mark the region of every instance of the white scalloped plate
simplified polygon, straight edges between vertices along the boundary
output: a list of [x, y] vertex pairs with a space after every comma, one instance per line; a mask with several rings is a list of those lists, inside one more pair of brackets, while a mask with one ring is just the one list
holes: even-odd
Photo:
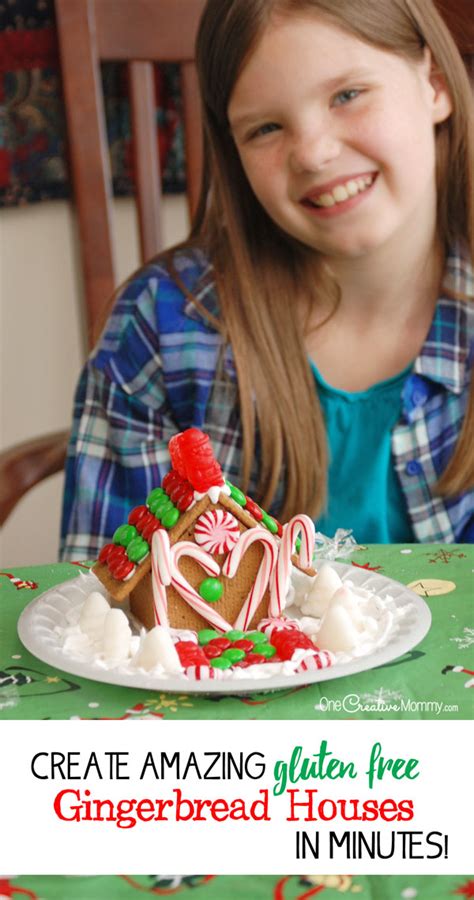
[[390, 662], [411, 650], [426, 636], [431, 624], [431, 613], [423, 599], [400, 583], [373, 572], [346, 564], [331, 562], [343, 581], [350, 580], [355, 586], [372, 590], [381, 597], [388, 594], [398, 607], [411, 606], [404, 617], [397, 623], [384, 646], [367, 655], [323, 669], [287, 675], [281, 673], [259, 678], [244, 677], [247, 670], [239, 670], [239, 677], [222, 680], [193, 681], [184, 676], [159, 676], [122, 667], [106, 668], [97, 660], [86, 662], [63, 651], [56, 628], [68, 626], [67, 616], [93, 590], [104, 590], [92, 572], [53, 588], [41, 595], [25, 608], [18, 621], [18, 633], [25, 647], [37, 658], [67, 673], [101, 682], [142, 689], [199, 694], [245, 694], [305, 685], [359, 673]]

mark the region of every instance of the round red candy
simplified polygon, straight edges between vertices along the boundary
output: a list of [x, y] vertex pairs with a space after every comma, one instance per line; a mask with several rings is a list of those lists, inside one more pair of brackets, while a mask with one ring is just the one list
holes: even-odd
[[109, 563], [109, 568], [112, 575], [116, 580], [123, 580], [132, 572], [135, 567], [133, 562], [127, 558], [127, 559], [116, 562]]
[[174, 488], [182, 483], [182, 478], [180, 474], [176, 471], [172, 469], [164, 478], [162, 484], [163, 490], [169, 495]]
[[179, 511], [182, 512], [186, 511], [194, 500], [194, 493], [192, 488], [189, 488], [178, 500], [174, 501]]
[[246, 496], [246, 501], [245, 510], [258, 521], [261, 521], [263, 517], [263, 512], [254, 501], [250, 498]]
[[99, 562], [106, 564], [108, 561], [111, 551], [117, 546], [112, 543], [107, 543], [101, 550], [99, 554]]
[[255, 645], [251, 640], [242, 639], [237, 641], [233, 642], [232, 646], [236, 648], [244, 650], [247, 653], [252, 651]]
[[141, 534], [144, 540], [151, 544], [151, 540], [153, 535], [158, 529], [162, 527], [159, 521], [150, 513], [150, 520], [146, 522], [144, 526], [141, 531]]
[[128, 519], [128, 523], [137, 527], [140, 522], [144, 519], [144, 517], [149, 515], [149, 511], [147, 507], [143, 505], [134, 508], [130, 513]]
[[208, 658], [197, 644], [191, 641], [181, 641], [175, 644], [175, 648], [178, 654], [180, 661], [183, 666], [198, 665], [208, 665]]
[[246, 658], [247, 664], [252, 665], [266, 663], [267, 659], [266, 657], [256, 653], [249, 653]]
[[209, 659], [219, 658], [223, 650], [220, 648], [215, 646], [211, 646], [211, 642], [203, 648], [204, 655]]
[[232, 642], [228, 639], [223, 637], [213, 639], [209, 642], [207, 646], [211, 646], [216, 647], [222, 652], [228, 649], [233, 646]]
[[124, 547], [120, 545], [113, 545], [108, 555], [107, 561], [110, 568], [114, 564], [127, 559], [126, 551]]
[[185, 511], [192, 502], [194, 498], [194, 493], [192, 488], [187, 481], [183, 481], [172, 490], [170, 494], [170, 498], [180, 511]]

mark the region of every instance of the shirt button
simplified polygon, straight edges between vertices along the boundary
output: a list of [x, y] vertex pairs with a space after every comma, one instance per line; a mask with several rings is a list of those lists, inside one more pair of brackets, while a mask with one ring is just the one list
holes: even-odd
[[405, 471], [408, 476], [413, 476], [421, 473], [422, 467], [420, 463], [416, 460], [411, 460], [406, 464]]

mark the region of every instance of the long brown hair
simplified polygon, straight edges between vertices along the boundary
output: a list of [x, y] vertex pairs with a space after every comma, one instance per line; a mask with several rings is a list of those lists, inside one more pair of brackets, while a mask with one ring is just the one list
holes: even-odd
[[[243, 439], [243, 487], [248, 483], [255, 452], [257, 428], [259, 434], [261, 461], [258, 494], [262, 503], [269, 505], [284, 468], [286, 472], [285, 499], [280, 515], [284, 519], [300, 510], [315, 516], [325, 503], [327, 456], [325, 426], [304, 346], [304, 325], [295, 312], [295, 297], [300, 303], [303, 284], [308, 308], [337, 290], [328, 278], [316, 253], [284, 233], [273, 223], [255, 198], [244, 173], [230, 132], [227, 111], [232, 90], [244, 63], [274, 14], [319, 13], [364, 42], [417, 61], [427, 45], [447, 85], [454, 109], [448, 120], [437, 126], [437, 173], [439, 234], [445, 248], [457, 240], [465, 241], [474, 259], [474, 141], [471, 92], [467, 73], [452, 37], [431, 0], [308, 0], [208, 0], [201, 22], [197, 45], [197, 63], [204, 109], [205, 173], [200, 203], [191, 236], [207, 251], [214, 265], [225, 331], [232, 344], [238, 378]], [[469, 404], [458, 446], [438, 486], [439, 493], [451, 494], [474, 483], [474, 460], [468, 450], [468, 437], [474, 426], [474, 393], [471, 389]]]

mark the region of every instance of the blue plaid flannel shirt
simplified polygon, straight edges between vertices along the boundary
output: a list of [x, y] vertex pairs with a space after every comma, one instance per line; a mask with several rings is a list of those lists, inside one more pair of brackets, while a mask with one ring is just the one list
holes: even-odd
[[[208, 433], [224, 473], [230, 480], [239, 481], [242, 441], [236, 376], [231, 349], [198, 308], [183, 295], [162, 263], [148, 264], [124, 289], [118, 298], [101, 339], [84, 368], [77, 388], [72, 433], [67, 462], [62, 525], [61, 556], [65, 559], [93, 558], [134, 506], [143, 502], [148, 492], [161, 482], [169, 467], [167, 444], [174, 433], [195, 425]], [[452, 252], [447, 261], [445, 279], [429, 333], [404, 387], [401, 417], [392, 434], [393, 460], [407, 503], [417, 542], [474, 542], [474, 491], [445, 500], [435, 495], [433, 487], [453, 452], [465, 412], [474, 351], [474, 279], [472, 266], [458, 249]], [[174, 263], [188, 289], [195, 295], [201, 306], [218, 318], [219, 313], [211, 266], [199, 250], [178, 251]], [[284, 473], [271, 511], [276, 513], [284, 492]], [[258, 472], [258, 451], [249, 490], [255, 492]]]

